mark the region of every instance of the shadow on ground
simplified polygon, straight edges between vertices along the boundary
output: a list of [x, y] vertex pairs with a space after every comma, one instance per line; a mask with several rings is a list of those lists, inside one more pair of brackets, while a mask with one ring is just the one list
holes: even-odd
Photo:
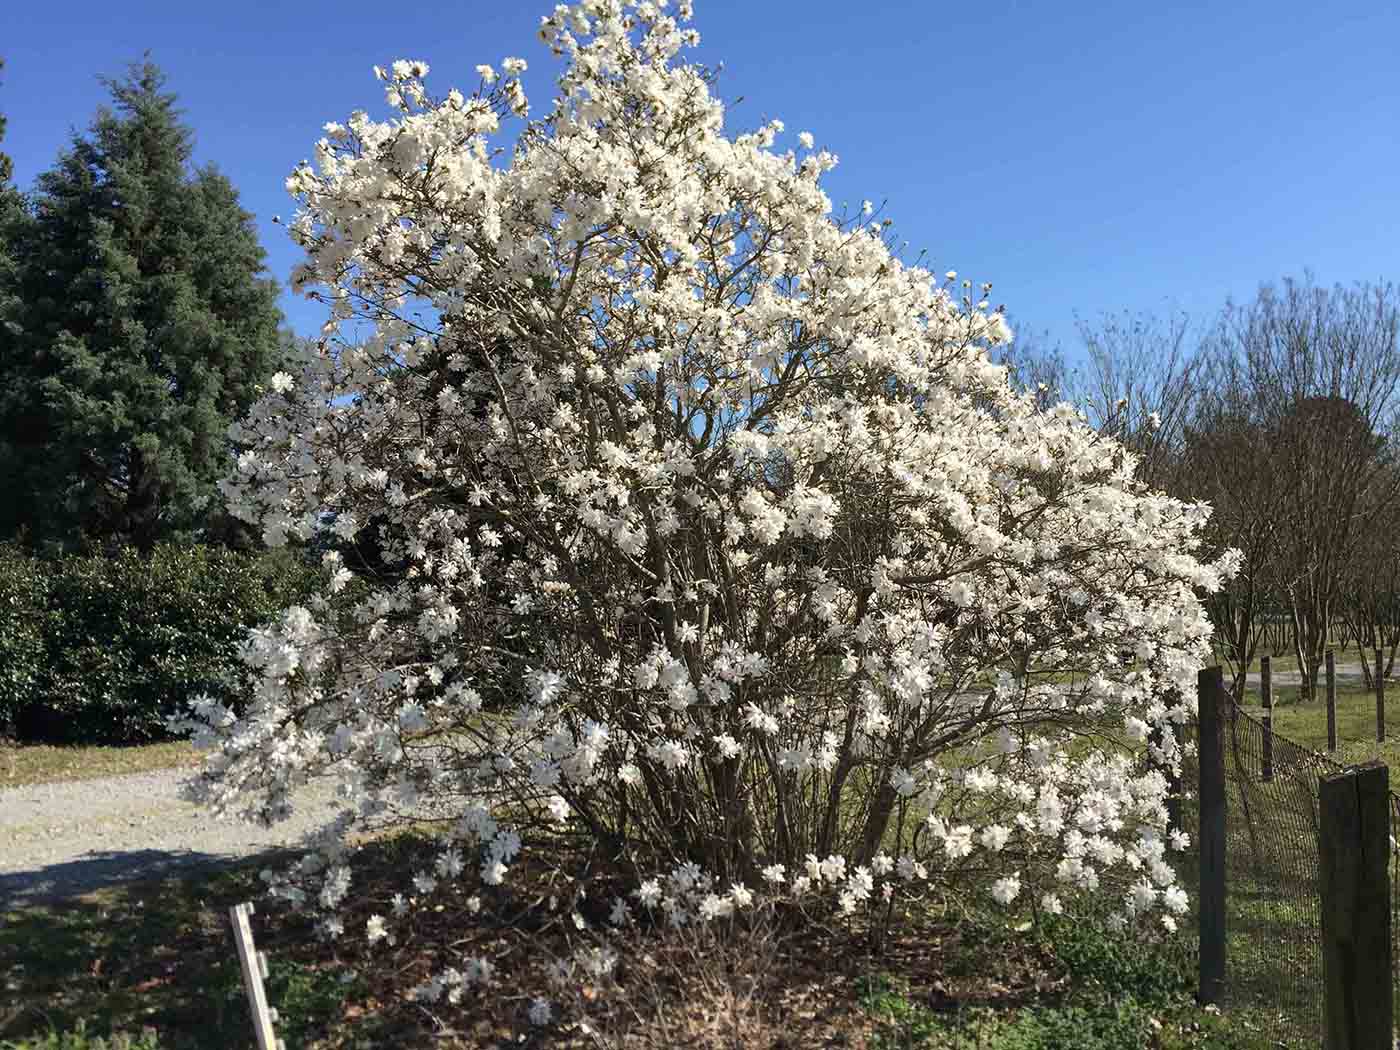
[[[135, 1036], [147, 1025], [161, 1033], [160, 1047], [183, 1050], [246, 1050], [253, 1039], [227, 913], [232, 904], [261, 898], [260, 869], [289, 861], [297, 852], [277, 849], [239, 858], [189, 851], [134, 850], [99, 853], [29, 872], [0, 876], [0, 1041], [38, 1039], [85, 1024], [93, 1036], [122, 1031]], [[285, 1017], [278, 1030], [290, 1046], [301, 1046], [342, 1008], [347, 988], [340, 979], [341, 969], [316, 956], [325, 950], [301, 925], [266, 920], [259, 909], [255, 933], [272, 966], [268, 988]]]
[[[0, 911], [50, 903], [123, 885], [138, 880], [157, 879], [186, 872], [204, 871], [249, 862], [250, 856], [239, 857], [188, 850], [135, 849], [131, 850], [93, 851], [73, 860], [56, 863], [32, 870], [0, 874]], [[292, 855], [287, 849], [274, 849], [252, 855], [252, 862], [265, 857], [264, 863]]]

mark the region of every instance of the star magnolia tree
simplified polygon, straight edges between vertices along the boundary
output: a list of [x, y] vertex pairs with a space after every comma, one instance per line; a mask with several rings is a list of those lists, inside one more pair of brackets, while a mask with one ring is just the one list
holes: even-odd
[[[358, 575], [328, 553], [324, 595], [249, 636], [243, 656], [261, 682], [242, 715], [201, 700], [187, 722], [213, 751], [195, 793], [213, 806], [275, 819], [288, 813], [290, 792], [314, 774], [338, 775], [351, 805], [315, 854], [277, 884], [286, 896], [335, 909], [350, 881], [344, 835], [401, 820], [439, 820], [445, 839], [435, 868], [416, 873], [396, 912], [428, 903], [444, 883], [500, 885], [533, 841], [574, 842], [634, 880], [611, 908], [616, 923], [647, 907], [676, 920], [730, 914], [762, 893], [801, 895], [850, 913], [865, 901], [955, 884], [1056, 910], [1073, 894], [1112, 887], [1123, 918], [1170, 922], [1186, 905], [1167, 862], [1166, 769], [1180, 759], [1176, 737], [1210, 633], [1197, 593], [1215, 589], [1233, 566], [1193, 556], [1207, 511], [1135, 485], [1132, 459], [1066, 405], [1038, 413], [985, 353], [1010, 332], [955, 281], [900, 262], [868, 213], [838, 221], [819, 180], [836, 162], [804, 133], [786, 150], [780, 122], [728, 136], [708, 73], [678, 57], [698, 39], [664, 4], [589, 0], [545, 17], [540, 36], [567, 61], [551, 114], [522, 128], [506, 165], [491, 142], [527, 110], [516, 58], [484, 68], [476, 94], [429, 95], [421, 62], [381, 70], [393, 119], [335, 124], [288, 185], [302, 207], [291, 229], [309, 257], [297, 280], [331, 305], [327, 333], [358, 317], [370, 340], [321, 350], [297, 378], [282, 374], [231, 436], [244, 451], [223, 489], [231, 508], [275, 544], [374, 528], [393, 575]], [[421, 994], [451, 995], [490, 970], [484, 959], [435, 979]], [[374, 917], [369, 939], [391, 935], [395, 918]]]

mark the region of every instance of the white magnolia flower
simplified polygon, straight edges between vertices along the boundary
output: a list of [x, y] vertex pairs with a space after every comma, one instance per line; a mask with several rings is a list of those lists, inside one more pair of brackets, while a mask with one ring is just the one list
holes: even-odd
[[993, 883], [991, 889], [991, 895], [996, 902], [1004, 906], [1009, 905], [1020, 893], [1021, 885], [1018, 874], [997, 879]]
[[1003, 849], [1008, 841], [1011, 833], [1009, 828], [998, 824], [993, 824], [984, 829], [979, 837], [979, 841], [984, 848], [997, 852]]
[[388, 936], [384, 918], [379, 915], [373, 915], [367, 920], [366, 927], [367, 939], [372, 944], [384, 939]]

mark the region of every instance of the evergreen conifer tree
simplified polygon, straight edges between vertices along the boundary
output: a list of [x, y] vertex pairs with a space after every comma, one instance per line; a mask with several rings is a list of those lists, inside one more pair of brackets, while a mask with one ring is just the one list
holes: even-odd
[[[25, 237], [25, 228], [30, 219], [23, 196], [12, 184], [13, 168], [12, 159], [0, 150], [0, 364], [7, 366], [7, 379], [13, 382], [13, 376], [8, 375], [9, 360], [4, 356], [4, 348], [10, 344], [19, 329], [19, 306], [17, 266], [18, 246]], [[0, 143], [3, 139], [7, 125], [7, 117], [0, 111]], [[4, 66], [4, 60], [0, 58], [0, 71]]]
[[26, 531], [34, 543], [72, 549], [85, 543], [130, 543], [147, 550], [158, 540], [199, 534], [215, 506], [215, 483], [228, 467], [227, 425], [253, 401], [256, 389], [284, 360], [287, 343], [280, 334], [276, 284], [265, 276], [264, 251], [230, 181], [212, 168], [192, 168], [192, 131], [184, 124], [161, 71], [147, 59], [120, 80], [104, 80], [113, 101], [38, 180], [27, 221], [13, 240], [19, 315], [0, 335], [0, 364], [9, 382], [0, 396], [0, 482], [10, 495], [0, 510], [0, 536]]

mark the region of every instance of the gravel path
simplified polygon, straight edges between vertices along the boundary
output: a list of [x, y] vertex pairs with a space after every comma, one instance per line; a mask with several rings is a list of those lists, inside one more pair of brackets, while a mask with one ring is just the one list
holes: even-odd
[[309, 785], [296, 795], [293, 817], [269, 829], [235, 820], [217, 820], [206, 811], [178, 798], [180, 785], [190, 774], [188, 770], [168, 770], [98, 779], [0, 789], [0, 910], [82, 893], [132, 879], [164, 874], [176, 869], [227, 862], [237, 858], [297, 845], [306, 835], [325, 825], [337, 811], [331, 783]]

